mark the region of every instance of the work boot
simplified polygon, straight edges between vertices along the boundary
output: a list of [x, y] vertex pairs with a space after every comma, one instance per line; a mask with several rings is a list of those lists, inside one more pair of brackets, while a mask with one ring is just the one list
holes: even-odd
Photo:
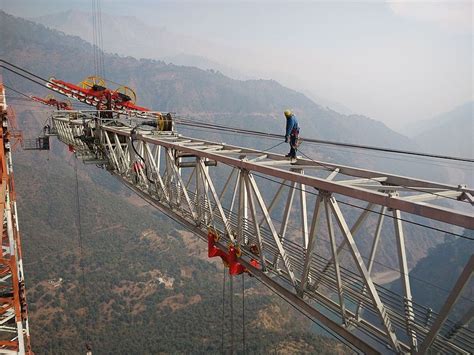
[[291, 157], [291, 153], [287, 153], [289, 154], [285, 155], [286, 158], [290, 158], [291, 160], [292, 155]]

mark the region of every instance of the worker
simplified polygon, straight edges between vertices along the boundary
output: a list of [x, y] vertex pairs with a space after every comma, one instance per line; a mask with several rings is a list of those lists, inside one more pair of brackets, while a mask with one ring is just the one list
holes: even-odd
[[298, 142], [299, 130], [298, 122], [295, 116], [291, 110], [284, 110], [284, 114], [286, 118], [286, 127], [285, 142], [289, 142], [290, 148], [290, 152], [285, 156], [291, 159], [296, 159], [297, 143]]
[[51, 126], [48, 124], [47, 124], [43, 127], [43, 131], [44, 135], [52, 133], [51, 132]]

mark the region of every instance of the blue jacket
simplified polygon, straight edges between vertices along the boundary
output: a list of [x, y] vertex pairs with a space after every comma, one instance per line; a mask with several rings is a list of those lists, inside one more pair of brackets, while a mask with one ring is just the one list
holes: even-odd
[[286, 125], [286, 132], [285, 136], [296, 135], [294, 136], [298, 135], [299, 131], [298, 121], [297, 120], [294, 114], [289, 118], [287, 118]]

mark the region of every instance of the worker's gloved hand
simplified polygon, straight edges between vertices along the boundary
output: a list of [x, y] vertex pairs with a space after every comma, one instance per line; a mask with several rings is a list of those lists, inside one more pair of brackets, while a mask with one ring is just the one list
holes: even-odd
[[287, 143], [289, 139], [289, 137], [287, 136], [285, 136], [285, 143]]

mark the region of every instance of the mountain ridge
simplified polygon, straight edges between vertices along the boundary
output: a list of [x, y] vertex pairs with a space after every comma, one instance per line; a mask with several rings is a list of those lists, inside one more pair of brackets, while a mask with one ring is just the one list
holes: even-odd
[[[126, 40], [120, 43], [104, 41], [109, 47], [104, 48], [109, 52], [115, 52], [125, 56], [133, 53], [133, 57], [151, 58], [180, 65], [191, 66], [206, 70], [210, 69], [218, 71], [232, 78], [242, 80], [263, 77], [268, 78], [276, 75], [282, 80], [291, 83], [290, 87], [295, 87], [317, 102], [334, 110], [344, 114], [352, 113], [352, 111], [340, 103], [322, 97], [322, 93], [314, 94], [314, 88], [308, 88], [304, 78], [299, 79], [284, 73], [268, 73], [245, 66], [241, 68], [237, 61], [230, 65], [219, 55], [222, 51], [236, 54], [243, 51], [239, 48], [233, 48], [223, 43], [213, 43], [187, 35], [170, 32], [164, 27], [156, 27], [145, 23], [133, 16], [124, 16], [112, 17], [104, 13], [104, 38], [108, 39], [114, 32], [121, 33], [128, 26], [130, 33], [126, 33]], [[71, 35], [78, 36], [92, 43], [92, 34], [83, 23], [91, 23], [91, 13], [75, 10], [71, 10], [49, 15], [30, 18], [32, 20]], [[151, 41], [143, 36], [144, 32], [158, 34]], [[166, 37], [171, 37], [168, 41]]]
[[414, 138], [425, 151], [436, 153], [470, 158], [474, 158], [474, 144], [472, 138], [474, 131], [474, 101], [470, 101], [447, 112], [436, 116], [430, 120], [423, 122], [424, 124], [422, 128], [415, 132]]
[[[303, 131], [317, 138], [323, 137], [333, 140], [339, 139], [344, 142], [361, 143], [394, 147], [402, 146], [416, 147], [409, 139], [392, 130], [382, 123], [360, 115], [352, 116], [345, 116], [334, 111], [325, 109], [302, 94], [294, 90], [286, 88], [274, 80], [255, 79], [242, 81], [229, 78], [218, 72], [204, 71], [197, 68], [178, 66], [151, 59], [137, 59], [115, 55], [105, 54], [107, 76], [114, 80], [135, 88], [140, 98], [139, 103], [157, 109], [175, 111], [185, 114], [199, 112], [216, 112], [229, 111], [235, 114], [250, 114], [254, 112], [263, 112], [267, 116], [263, 118], [265, 124], [280, 131], [282, 123], [275, 124], [275, 120], [283, 121], [282, 111], [291, 107], [299, 117]], [[32, 56], [35, 52], [27, 54], [17, 50], [11, 51], [6, 50], [14, 39], [6, 36], [4, 50], [0, 50], [2, 57], [15, 60], [19, 65], [30, 69], [42, 76], [55, 76], [67, 81], [78, 82], [91, 72], [92, 63], [92, 46], [78, 37], [69, 37], [55, 30], [50, 30], [43, 26], [29, 22], [36, 28], [33, 38], [25, 39], [21, 33], [16, 33], [14, 41], [18, 43], [28, 41], [39, 42], [42, 33], [43, 37], [54, 36], [54, 42], [65, 51], [71, 51], [71, 64], [54, 60], [59, 54], [54, 48], [50, 48], [50, 62], [39, 65]], [[2, 22], [6, 27], [13, 17], [2, 12]], [[127, 68], [127, 71], [115, 69], [117, 65]], [[364, 132], [360, 129], [362, 123], [368, 124]], [[353, 122], [347, 117], [357, 117], [357, 122]], [[376, 131], [373, 135], [368, 132], [371, 127]], [[209, 120], [217, 123], [219, 116]], [[47, 56], [42, 53], [36, 53], [40, 56]], [[12, 32], [3, 31], [11, 36]], [[194, 84], [199, 81], [199, 88]], [[243, 121], [236, 121], [237, 125]], [[17, 18], [20, 22], [25, 20]]]

